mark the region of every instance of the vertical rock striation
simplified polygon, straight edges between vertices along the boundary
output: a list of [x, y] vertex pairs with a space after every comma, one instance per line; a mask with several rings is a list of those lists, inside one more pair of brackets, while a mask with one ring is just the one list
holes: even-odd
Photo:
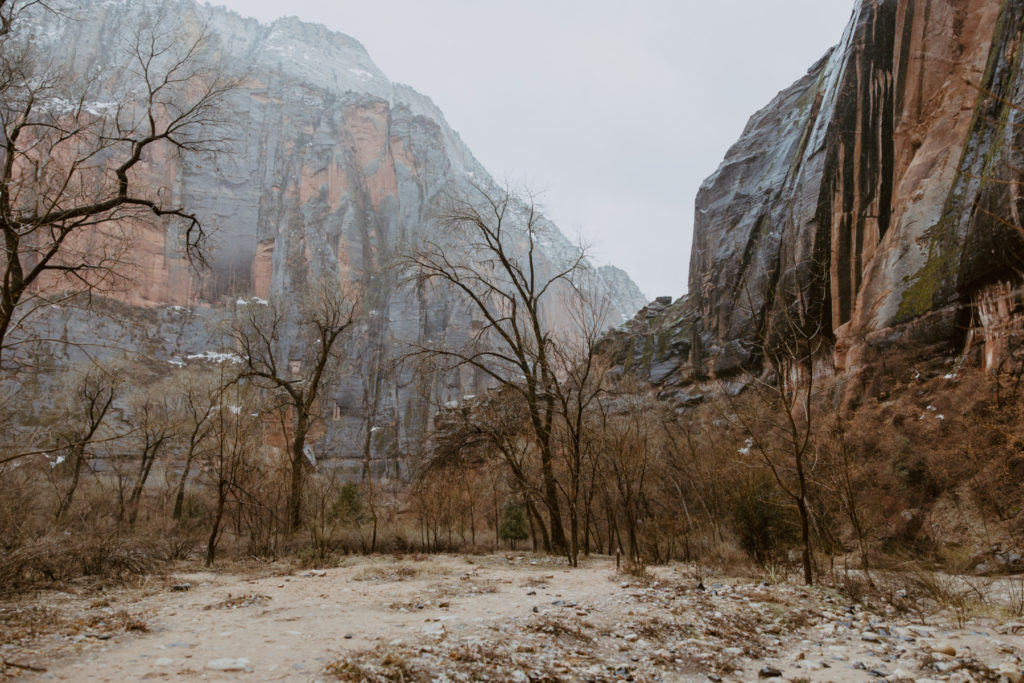
[[800, 300], [804, 322], [820, 335], [838, 372], [857, 372], [894, 345], [962, 351], [968, 335], [983, 342], [991, 314], [980, 317], [978, 302], [992, 286], [1015, 292], [1024, 253], [1019, 213], [1020, 152], [1024, 74], [1021, 58], [1024, 4], [1021, 0], [859, 0], [841, 42], [803, 76], [753, 117], [716, 172], [703, 183], [698, 194], [688, 297], [667, 310], [663, 320], [638, 326], [644, 336], [664, 333], [687, 354], [674, 380], [726, 377], [756, 363], [768, 321]]
[[[132, 287], [119, 297], [138, 307], [138, 324], [147, 325], [146, 308], [178, 306], [194, 308], [201, 324], [217, 309], [251, 297], [299, 297], [310, 280], [328, 276], [356, 284], [371, 313], [348, 355], [360, 359], [361, 368], [332, 391], [327, 443], [362, 445], [347, 457], [362, 458], [366, 450], [392, 452], [420, 442], [431, 409], [427, 399], [451, 400], [479, 390], [477, 378], [454, 379], [429, 389], [395, 373], [390, 363], [403, 341], [454, 339], [467, 335], [473, 320], [445, 298], [403, 287], [387, 266], [400, 252], [435, 229], [429, 215], [435, 202], [447, 193], [468, 192], [473, 185], [495, 191], [499, 189], [430, 99], [406, 86], [390, 83], [356, 39], [290, 18], [266, 26], [226, 10], [185, 0], [80, 1], [70, 4], [68, 18], [40, 12], [36, 35], [42, 51], [115, 92], [129, 60], [122, 46], [146, 16], [160, 15], [192, 36], [207, 35], [202, 66], [241, 79], [241, 86], [230, 94], [225, 108], [235, 127], [232, 154], [212, 162], [183, 163], [174, 158], [148, 160], [148, 182], [163, 188], [200, 217], [213, 234], [210, 272], [197, 277], [181, 258], [175, 232], [148, 228], [134, 246]], [[620, 270], [593, 268], [610, 299], [613, 322], [630, 315], [645, 302], [634, 284]], [[553, 224], [544, 221], [541, 267], [553, 271], [579, 253]], [[184, 356], [204, 350], [211, 340], [198, 323], [189, 335], [154, 340], [158, 356]], [[88, 338], [99, 333], [87, 328], [69, 331]], [[559, 311], [548, 311], [557, 323]]]

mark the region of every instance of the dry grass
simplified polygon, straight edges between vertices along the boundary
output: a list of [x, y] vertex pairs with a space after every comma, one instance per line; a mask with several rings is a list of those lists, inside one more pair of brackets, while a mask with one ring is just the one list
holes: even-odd
[[499, 584], [495, 580], [481, 579], [463, 574], [458, 581], [446, 581], [433, 584], [428, 588], [429, 592], [437, 598], [455, 598], [472, 595], [492, 594], [499, 592]]
[[417, 683], [432, 680], [428, 674], [414, 670], [402, 655], [387, 648], [378, 648], [377, 650], [353, 655], [327, 665], [323, 673], [338, 680], [355, 683]]
[[40, 586], [60, 584], [83, 577], [119, 580], [151, 573], [166, 559], [150, 538], [113, 534], [95, 533], [78, 536], [46, 536], [5, 553], [0, 559], [0, 590], [8, 594]]
[[1024, 577], [1017, 576], [1010, 579], [1006, 586], [1006, 593], [1005, 602], [1006, 608], [1010, 615], [1016, 618], [1024, 617]]
[[640, 638], [657, 643], [670, 643], [689, 636], [693, 635], [693, 629], [662, 617], [652, 616], [630, 626]]
[[227, 598], [221, 601], [204, 606], [203, 610], [222, 609], [234, 609], [244, 607], [255, 606], [272, 599], [270, 596], [258, 594], [246, 594], [238, 596], [232, 596], [229, 594]]
[[538, 577], [534, 576], [528, 577], [520, 584], [522, 587], [535, 588], [542, 588], [547, 586], [549, 581], [554, 577], [549, 575], [549, 576]]
[[[856, 603], [893, 608], [897, 613], [914, 615], [918, 618], [944, 610], [961, 629], [971, 619], [981, 616], [990, 616], [1002, 610], [1013, 614], [1014, 605], [1024, 606], [1024, 588], [1015, 591], [1013, 581], [1001, 587], [994, 578], [947, 573], [928, 566], [915, 563], [904, 563], [900, 568], [874, 572], [872, 581], [860, 573], [849, 572], [842, 575], [836, 589]], [[1005, 595], [998, 595], [1000, 587]], [[1024, 586], [1022, 580], [1016, 586]]]
[[140, 615], [122, 609], [109, 613], [94, 615], [87, 622], [88, 627], [104, 633], [135, 632], [149, 632], [150, 629], [147, 622]]
[[80, 604], [76, 601], [54, 601], [50, 604], [36, 603], [0, 605], [0, 644], [26, 644], [57, 634], [65, 636], [82, 635], [103, 638], [125, 632], [148, 632], [150, 628], [144, 616], [138, 612], [108, 607], [91, 609]]
[[918, 603], [922, 600], [929, 601], [936, 609], [946, 609], [960, 628], [972, 617], [980, 613], [990, 605], [988, 587], [991, 582], [975, 577], [955, 576], [915, 566], [891, 576], [890, 581], [895, 583], [910, 602]]
[[[401, 563], [394, 563], [390, 564], [371, 566], [361, 569], [353, 576], [353, 580], [379, 583], [404, 581], [419, 578], [422, 574], [426, 573], [423, 568]], [[430, 571], [431, 575], [437, 571]]]
[[592, 642], [594, 638], [592, 634], [593, 625], [585, 621], [572, 621], [545, 614], [533, 619], [525, 626], [525, 630], [554, 637], [566, 637], [579, 642], [586, 643]]
[[13, 644], [30, 640], [61, 631], [71, 626], [74, 622], [65, 611], [53, 606], [38, 604], [12, 604], [10, 605], [0, 605], [0, 644]]

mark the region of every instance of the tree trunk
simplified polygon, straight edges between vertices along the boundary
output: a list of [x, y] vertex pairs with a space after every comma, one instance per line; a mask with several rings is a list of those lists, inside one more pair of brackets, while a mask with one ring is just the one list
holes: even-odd
[[140, 500], [158, 450], [164, 439], [161, 439], [150, 447], [144, 450], [140, 467], [139, 474], [129, 498], [129, 525], [133, 526], [136, 522]]
[[84, 463], [84, 444], [74, 448], [73, 453], [73, 461], [72, 480], [67, 491], [60, 502], [56, 515], [56, 520], [59, 522], [70, 507], [80, 479], [81, 468]]
[[372, 553], [376, 552], [376, 547], [378, 535], [378, 515], [375, 502], [375, 497], [372, 480], [369, 480], [368, 497], [372, 521], [372, 529], [370, 551]]
[[567, 554], [570, 567], [578, 567], [578, 558], [579, 554], [578, 539], [578, 517], [575, 505], [569, 504], [569, 517], [570, 531], [568, 551]]
[[[10, 257], [8, 271], [16, 268], [17, 272], [8, 272], [9, 276], [16, 281], [7, 286], [0, 288], [0, 361], [3, 357], [4, 343], [7, 332], [10, 328], [16, 307], [25, 289], [21, 281], [19, 257]], [[19, 254], [19, 240], [13, 236], [17, 231], [4, 229], [6, 240], [5, 238], [6, 253], [12, 255]]]
[[552, 456], [548, 448], [541, 449], [542, 471], [545, 496], [544, 502], [549, 512], [550, 542], [551, 547], [549, 551], [559, 553], [566, 552], [568, 548], [562, 522], [557, 488], [552, 465]]
[[363, 446], [363, 478], [367, 486], [367, 496], [372, 522], [370, 553], [374, 553], [376, 549], [379, 519], [376, 507], [371, 464], [372, 456], [372, 444], [373, 422], [372, 415], [368, 414], [364, 425], [365, 431]]
[[183, 506], [187, 479], [189, 475], [194, 452], [191, 448], [186, 459], [180, 479], [177, 488], [174, 507], [172, 515], [172, 519], [176, 521], [180, 520], [183, 510]]
[[207, 550], [205, 561], [205, 566], [209, 567], [213, 565], [221, 522], [223, 517], [226, 499], [226, 483], [223, 479], [218, 482], [218, 488], [217, 507], [210, 535], [208, 539]]
[[809, 512], [807, 508], [805, 497], [798, 498], [798, 506], [801, 522], [801, 532], [803, 545], [802, 556], [803, 569], [805, 585], [812, 585], [813, 581], [810, 538]]
[[[588, 543], [593, 539], [593, 550], [599, 554], [604, 545], [600, 531], [600, 522], [597, 515], [592, 511], [588, 524], [589, 528], [585, 538]], [[585, 553], [589, 555], [590, 550], [588, 548]]]
[[[617, 522], [615, 521], [613, 512], [609, 503], [606, 498], [605, 506], [607, 521], [608, 542], [607, 549], [607, 555], [613, 555], [616, 551], [616, 538], [618, 534]], [[621, 547], [621, 541], [617, 544]]]
[[540, 541], [540, 546], [548, 553], [552, 553], [552, 544], [547, 529], [534, 504], [530, 497], [524, 495], [525, 504], [530, 522], [531, 534], [534, 540], [534, 551], [538, 550], [538, 534], [535, 532], [539, 531]]
[[304, 462], [305, 456], [304, 451], [306, 434], [308, 427], [307, 418], [300, 406], [296, 404], [295, 408], [297, 412], [291, 458], [290, 487], [287, 501], [288, 517], [288, 528], [291, 533], [298, 531], [302, 524], [302, 497], [304, 473]]

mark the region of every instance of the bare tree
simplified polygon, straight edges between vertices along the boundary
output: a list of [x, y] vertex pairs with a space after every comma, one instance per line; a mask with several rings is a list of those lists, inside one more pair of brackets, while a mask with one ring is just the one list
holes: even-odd
[[[499, 463], [507, 473], [513, 494], [523, 502], [536, 547], [538, 541], [545, 548], [551, 548], [547, 527], [543, 524], [537, 505], [543, 505], [543, 486], [534, 474], [537, 465], [531, 444], [528, 414], [520, 393], [504, 388], [456, 408], [442, 408], [435, 420], [434, 431], [428, 456], [417, 474], [418, 479], [429, 478], [434, 470], [476, 467], [481, 463], [491, 461]], [[495, 503], [495, 521], [498, 517], [497, 503]]]
[[570, 566], [578, 566], [580, 547], [580, 516], [583, 511], [583, 531], [587, 530], [593, 476], [587, 478], [588, 471], [593, 472], [597, 467], [588, 419], [594, 405], [603, 391], [603, 381], [607, 363], [597, 352], [599, 341], [605, 329], [609, 302], [600, 298], [596, 288], [576, 281], [579, 295], [567, 302], [568, 314], [573, 323], [573, 335], [559, 335], [559, 343], [553, 346], [551, 352], [556, 375], [559, 379], [553, 386], [560, 419], [556, 445], [565, 475], [557, 480], [566, 503], [569, 529], [566, 553]]
[[596, 405], [598, 438], [601, 442], [601, 451], [610, 490], [609, 500], [615, 499], [626, 530], [628, 557], [635, 567], [641, 567], [645, 561], [641, 546], [641, 527], [643, 523], [649, 485], [647, 479], [657, 455], [656, 441], [660, 436], [657, 429], [656, 412], [643, 388], [635, 382], [625, 382], [615, 393], [601, 399]]
[[156, 462], [171, 450], [181, 436], [182, 424], [179, 397], [173, 390], [173, 381], [165, 380], [150, 386], [141, 387], [128, 398], [125, 421], [130, 429], [127, 442], [132, 451], [129, 455], [138, 457], [134, 474], [127, 474], [130, 470], [126, 463], [122, 464], [123, 475], [119, 487], [120, 516], [126, 515], [130, 525], [134, 525], [137, 519], [141, 500], [151, 473]]
[[243, 364], [238, 376], [273, 392], [280, 410], [288, 415], [286, 437], [290, 471], [287, 516], [289, 531], [298, 531], [302, 524], [302, 493], [306, 462], [310, 457], [307, 441], [314, 423], [319, 420], [318, 403], [324, 378], [339, 368], [342, 357], [341, 342], [345, 334], [357, 321], [357, 301], [354, 295], [341, 289], [336, 281], [323, 280], [312, 283], [294, 312], [279, 298], [264, 303], [250, 302], [237, 308], [235, 321], [229, 333]]
[[[362, 385], [362, 443], [361, 454], [363, 467], [362, 475], [372, 526], [371, 531], [370, 552], [376, 552], [380, 519], [374, 476], [371, 467], [375, 444], [379, 441], [379, 434], [386, 431], [379, 423], [381, 415], [381, 405], [388, 389], [387, 383], [393, 370], [393, 363], [389, 356], [387, 325], [387, 316], [372, 313], [364, 319], [363, 342], [359, 351], [364, 370], [360, 374]], [[379, 273], [372, 279], [364, 279], [362, 292], [366, 302], [366, 307], [374, 311], [383, 311], [388, 309], [388, 294], [390, 282], [384, 283], [390, 273]], [[385, 459], [386, 473], [390, 468], [390, 461]]]
[[428, 240], [404, 259], [405, 269], [420, 287], [440, 286], [445, 291], [453, 291], [464, 300], [480, 326], [462, 348], [430, 343], [420, 347], [413, 354], [448, 363], [451, 368], [471, 367], [500, 386], [518, 394], [525, 405], [541, 471], [544, 504], [548, 511], [551, 548], [563, 553], [568, 546], [564, 530], [555, 471], [555, 432], [558, 413], [557, 381], [553, 348], [557, 343], [548, 317], [556, 311], [559, 297], [579, 295], [574, 283], [585, 266], [584, 250], [547, 270], [538, 245], [549, 237], [533, 202], [524, 202], [508, 191], [497, 193], [476, 186], [474, 197], [449, 197], [436, 214], [442, 231], [439, 240]]
[[[712, 543], [721, 543], [724, 539], [722, 526], [727, 515], [725, 508], [728, 500], [729, 488], [725, 464], [732, 458], [719, 458], [708, 452], [711, 445], [700, 440], [700, 431], [703, 426], [703, 435], [717, 434], [717, 430], [693, 415], [664, 417], [659, 421], [665, 444], [665, 455], [658, 464], [662, 486], [672, 492], [675, 503], [681, 507], [684, 518], [684, 557], [688, 562], [690, 558], [690, 533], [699, 526], [697, 521], [700, 517], [710, 532]], [[696, 509], [692, 511], [688, 500], [696, 502]]]
[[215, 420], [222, 393], [222, 377], [220, 382], [209, 373], [198, 373], [185, 370], [177, 378], [177, 385], [175, 389], [180, 394], [183, 439], [184, 443], [184, 461], [175, 491], [175, 499], [172, 516], [176, 521], [182, 518], [187, 483], [192, 472], [193, 465], [197, 458], [201, 458], [210, 447], [208, 442], [216, 427]]
[[58, 433], [58, 440], [63, 446], [67, 466], [62, 469], [68, 480], [60, 496], [56, 516], [58, 523], [70, 508], [80, 481], [83, 468], [87, 465], [88, 449], [101, 430], [124, 381], [124, 377], [119, 368], [90, 365], [86, 370], [74, 376], [71, 382], [73, 390]]
[[[871, 580], [868, 546], [868, 530], [857, 489], [857, 465], [851, 445], [848, 439], [845, 421], [838, 407], [834, 407], [825, 425], [830, 443], [828, 449], [830, 457], [827, 463], [827, 477], [831, 489], [838, 497], [850, 523], [858, 544], [858, 548], [861, 561], [861, 568], [870, 582]], [[839, 402], [833, 401], [834, 406]]]
[[209, 423], [214, 445], [201, 454], [202, 473], [206, 482], [214, 491], [215, 503], [212, 515], [205, 558], [205, 566], [213, 566], [216, 550], [223, 532], [225, 515], [230, 501], [236, 504], [263, 505], [248, 488], [255, 471], [254, 455], [259, 447], [258, 411], [254, 413], [256, 403], [251, 391], [245, 391], [236, 383], [226, 387], [222, 364], [220, 379], [217, 388], [213, 394], [218, 400], [209, 413]]
[[0, 5], [0, 232], [4, 244], [0, 260], [0, 355], [9, 333], [22, 322], [18, 312], [39, 288], [83, 291], [109, 279], [123, 260], [134, 226], [147, 219], [175, 220], [181, 223], [182, 256], [202, 263], [203, 227], [197, 215], [174, 203], [165, 191], [146, 184], [142, 171], [153, 154], [188, 156], [223, 150], [226, 119], [219, 106], [234, 83], [206, 72], [199, 66], [204, 39], [184, 40], [166, 26], [150, 25], [139, 28], [128, 47], [129, 66], [113, 92], [101, 91], [98, 79], [72, 76], [64, 66], [55, 65], [33, 45], [31, 13], [50, 11], [45, 3], [22, 0], [1, 0]]
[[[827, 278], [820, 274], [820, 263], [809, 261], [796, 266], [780, 286], [775, 308], [767, 310], [762, 324], [758, 327], [756, 345], [762, 360], [760, 372], [751, 371], [746, 374], [745, 400], [739, 400], [725, 386], [720, 393], [728, 407], [726, 417], [741, 428], [748, 441], [742, 452], [756, 459], [768, 469], [779, 488], [792, 502], [800, 515], [803, 575], [806, 584], [813, 584], [813, 573], [809, 497], [812, 484], [811, 475], [817, 463], [814, 441], [817, 416], [815, 405], [815, 360], [829, 356], [830, 345], [819, 308], [827, 299], [825, 290]], [[797, 279], [801, 271], [810, 273], [804, 286]]]

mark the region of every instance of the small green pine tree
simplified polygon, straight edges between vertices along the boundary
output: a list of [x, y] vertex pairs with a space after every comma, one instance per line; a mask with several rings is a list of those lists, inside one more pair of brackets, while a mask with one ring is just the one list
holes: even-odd
[[359, 489], [354, 483], [346, 482], [341, 488], [331, 507], [330, 518], [334, 521], [349, 527], [356, 527], [366, 522], [368, 518]]
[[498, 531], [501, 539], [511, 542], [512, 548], [515, 548], [516, 541], [526, 539], [528, 536], [525, 513], [522, 507], [512, 502], [508, 502], [503, 506], [502, 517]]

